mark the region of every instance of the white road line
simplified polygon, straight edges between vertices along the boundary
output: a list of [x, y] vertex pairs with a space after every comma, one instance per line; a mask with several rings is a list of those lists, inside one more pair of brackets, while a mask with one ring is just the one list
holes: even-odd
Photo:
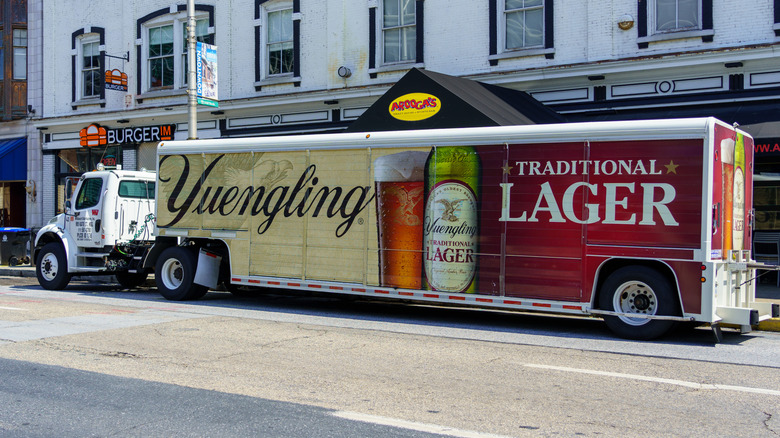
[[27, 310], [22, 308], [8, 307], [4, 307], [0, 306], [0, 310], [13, 310], [22, 311]]
[[577, 373], [636, 380], [667, 384], [702, 390], [723, 390], [780, 396], [780, 391], [776, 390], [729, 385], [717, 384], [705, 384], [687, 381], [646, 376], [593, 370], [534, 364], [523, 364], [525, 367], [557, 371]]
[[458, 429], [445, 426], [415, 422], [392, 418], [347, 411], [335, 411], [331, 415], [345, 419], [411, 430], [428, 433], [433, 433], [447, 436], [467, 438], [511, 438], [507, 436]]

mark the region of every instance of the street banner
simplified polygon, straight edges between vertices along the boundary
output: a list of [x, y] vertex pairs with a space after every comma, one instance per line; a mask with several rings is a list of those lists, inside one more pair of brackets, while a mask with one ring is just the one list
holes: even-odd
[[217, 46], [199, 42], [197, 42], [196, 49], [196, 84], [198, 104], [214, 107], [218, 107], [217, 50]]

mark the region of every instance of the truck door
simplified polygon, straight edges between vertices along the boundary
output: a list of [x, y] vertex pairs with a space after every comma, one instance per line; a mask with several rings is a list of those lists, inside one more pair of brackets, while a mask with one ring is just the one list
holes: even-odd
[[76, 196], [72, 198], [69, 215], [67, 223], [68, 232], [74, 237], [79, 247], [102, 247], [102, 241], [101, 235], [102, 227], [102, 201], [105, 183], [102, 177], [87, 177], [82, 179], [77, 189]]

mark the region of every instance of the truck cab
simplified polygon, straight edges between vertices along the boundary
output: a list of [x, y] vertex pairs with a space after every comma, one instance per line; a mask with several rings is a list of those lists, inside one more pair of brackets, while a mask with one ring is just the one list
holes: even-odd
[[104, 170], [86, 173], [79, 178], [71, 197], [66, 203], [64, 212], [54, 218], [37, 233], [33, 257], [36, 262], [36, 272], [40, 284], [46, 289], [63, 289], [73, 275], [93, 275], [97, 274], [116, 275], [121, 284], [129, 287], [136, 286], [144, 281], [148, 273], [140, 267], [140, 260], [154, 240], [153, 236], [155, 173], [142, 171]]

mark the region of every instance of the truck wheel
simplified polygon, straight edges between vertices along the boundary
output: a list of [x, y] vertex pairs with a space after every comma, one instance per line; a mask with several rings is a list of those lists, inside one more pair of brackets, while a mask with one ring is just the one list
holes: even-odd
[[[602, 310], [641, 315], [672, 315], [676, 316], [680, 314], [677, 295], [667, 279], [656, 270], [642, 266], [628, 266], [617, 270], [607, 278], [600, 290], [599, 297], [599, 305]], [[620, 337], [631, 339], [646, 340], [657, 338], [670, 330], [676, 325], [675, 321], [638, 318], [625, 315], [618, 316], [605, 316], [604, 320], [609, 328]]]
[[155, 278], [158, 290], [165, 299], [178, 301], [198, 299], [204, 295], [207, 291], [206, 287], [194, 283], [195, 271], [197, 267], [197, 257], [194, 252], [182, 247], [170, 247], [163, 251], [157, 261], [155, 267]]
[[135, 273], [123, 272], [119, 272], [115, 273], [117, 280], [123, 288], [130, 289], [136, 288], [142, 285], [146, 280], [148, 276], [148, 271], [142, 271]]
[[62, 290], [67, 286], [70, 280], [71, 276], [68, 272], [66, 255], [63, 246], [57, 242], [50, 242], [43, 247], [39, 253], [36, 265], [36, 275], [40, 285], [44, 288], [50, 290]]

